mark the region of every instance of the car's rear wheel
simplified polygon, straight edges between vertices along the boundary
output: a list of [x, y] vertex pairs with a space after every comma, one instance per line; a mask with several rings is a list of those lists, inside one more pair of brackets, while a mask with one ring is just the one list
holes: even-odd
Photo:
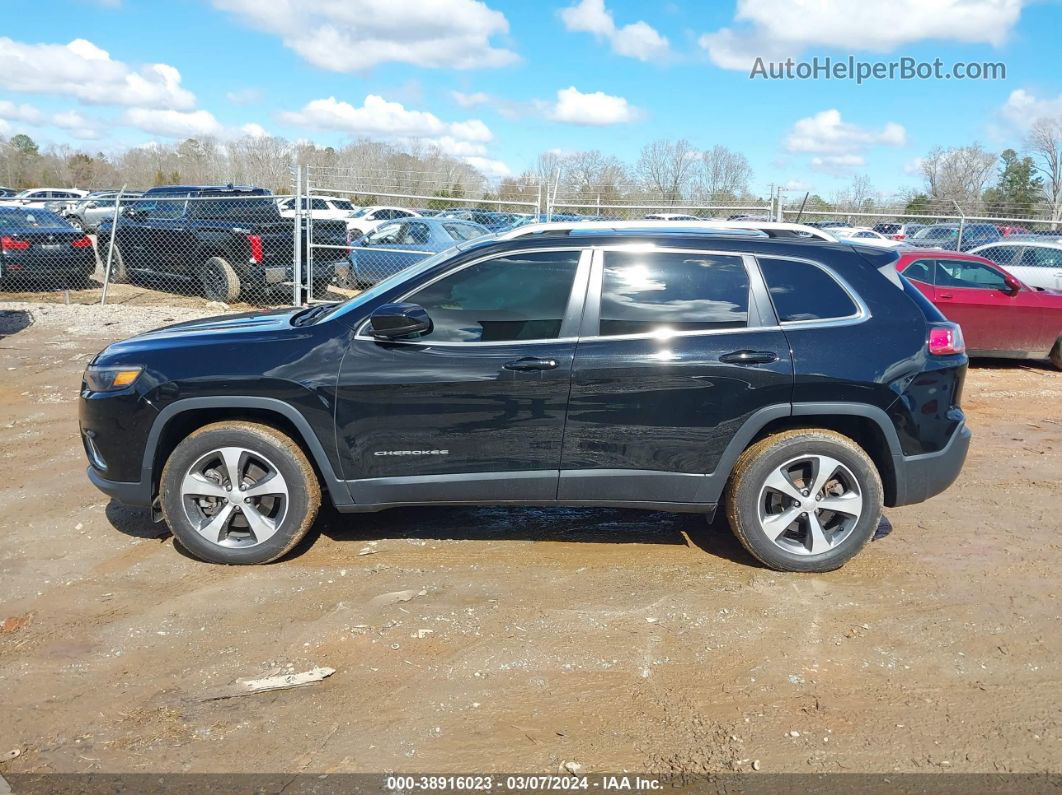
[[1057, 369], [1062, 370], [1062, 335], [1056, 341], [1054, 346], [1049, 354], [1049, 358], [1052, 363]]
[[[116, 243], [113, 247], [113, 254], [111, 255], [110, 282], [116, 284], [129, 282], [129, 275], [124, 258], [118, 245]], [[106, 254], [102, 254], [104, 265], [106, 269]]]
[[209, 300], [229, 303], [239, 299], [241, 286], [239, 277], [230, 263], [222, 257], [215, 256], [208, 259], [204, 265], [201, 274], [201, 282], [205, 297]]
[[800, 429], [770, 435], [745, 451], [736, 464], [725, 493], [727, 516], [737, 538], [750, 553], [767, 566], [782, 571], [824, 572], [839, 568], [861, 550], [877, 529], [882, 511], [883, 491], [879, 473], [866, 452], [848, 437], [823, 429]]
[[303, 450], [287, 435], [267, 425], [241, 421], [228, 421], [208, 425], [192, 433], [177, 446], [165, 464], [160, 482], [160, 503], [165, 520], [180, 543], [193, 555], [205, 561], [229, 564], [258, 564], [273, 561], [290, 551], [309, 531], [319, 508], [322, 493], [315, 473]]

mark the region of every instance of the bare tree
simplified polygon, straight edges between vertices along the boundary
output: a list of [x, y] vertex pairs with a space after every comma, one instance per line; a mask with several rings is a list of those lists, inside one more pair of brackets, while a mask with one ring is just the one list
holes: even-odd
[[1032, 155], [1035, 169], [1045, 178], [1045, 190], [1051, 207], [1051, 221], [1056, 224], [1062, 217], [1062, 118], [1040, 118], [1033, 123], [1026, 140], [1026, 146]]
[[700, 153], [685, 139], [658, 139], [647, 144], [642, 148], [636, 168], [639, 177], [647, 190], [657, 194], [662, 201], [674, 205], [681, 201], [688, 189]]
[[621, 200], [624, 185], [628, 180], [626, 168], [617, 158], [603, 154], [597, 150], [573, 153], [563, 159], [563, 186], [568, 200], [582, 204], [598, 203], [613, 204]]
[[949, 148], [936, 147], [922, 160], [921, 167], [927, 194], [931, 200], [941, 202], [955, 201], [967, 208], [974, 208], [978, 206], [984, 191], [993, 174], [997, 156], [975, 143], [968, 146]]
[[748, 159], [742, 154], [717, 144], [701, 154], [701, 166], [698, 184], [699, 192], [709, 201], [728, 201], [747, 194], [752, 172]]

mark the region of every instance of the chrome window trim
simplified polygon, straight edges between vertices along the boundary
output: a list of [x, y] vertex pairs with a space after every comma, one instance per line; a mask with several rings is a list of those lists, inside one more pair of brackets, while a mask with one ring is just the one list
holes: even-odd
[[760, 267], [759, 259], [773, 259], [800, 262], [817, 267], [837, 283], [848, 296], [856, 307], [856, 313], [838, 318], [816, 319], [793, 321], [782, 321], [775, 306], [775, 312], [781, 328], [808, 329], [838, 327], [853, 325], [867, 321], [872, 317], [872, 313], [856, 290], [839, 274], [831, 268], [815, 260], [792, 256], [767, 254], [769, 255], [756, 255], [757, 267]]
[[[571, 334], [567, 326], [574, 325], [577, 332], [580, 319], [569, 317], [574, 307], [582, 303], [585, 294], [593, 251], [589, 246], [572, 245], [563, 247], [537, 247], [514, 250], [502, 253], [495, 252], [469, 261], [456, 268], [448, 270], [394, 299], [391, 303], [400, 303], [440, 280], [474, 265], [488, 260], [505, 258], [521, 254], [560, 251], [579, 251], [580, 255], [561, 326], [562, 335], [555, 338], [542, 338], [531, 340], [458, 342], [448, 341], [388, 340], [386, 344], [414, 345], [424, 347], [455, 347], [466, 348], [471, 346], [492, 347], [535, 344], [536, 345], [576, 342], [579, 338]], [[365, 341], [383, 342], [374, 337], [363, 333], [370, 324], [367, 318], [359, 327], [353, 339]]]

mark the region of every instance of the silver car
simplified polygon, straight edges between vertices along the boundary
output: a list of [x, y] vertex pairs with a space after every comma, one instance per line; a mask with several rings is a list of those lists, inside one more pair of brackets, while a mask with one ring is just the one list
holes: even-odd
[[[103, 219], [113, 218], [115, 210], [115, 201], [119, 191], [98, 191], [87, 195], [77, 202], [73, 202], [62, 211], [63, 217], [69, 222], [87, 232], [95, 232]], [[123, 205], [127, 199], [136, 199], [141, 193], [129, 192], [123, 192], [122, 197]]]

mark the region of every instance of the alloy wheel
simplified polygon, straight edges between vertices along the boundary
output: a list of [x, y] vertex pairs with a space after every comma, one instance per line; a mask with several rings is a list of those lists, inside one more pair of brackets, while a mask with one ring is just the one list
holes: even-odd
[[227, 547], [252, 547], [264, 542], [275, 534], [285, 518], [289, 503], [289, 493], [286, 481], [276, 466], [260, 453], [242, 447], [222, 447], [200, 457], [187, 471], [180, 486], [181, 498], [187, 519], [199, 534], [211, 543]]
[[841, 544], [854, 530], [863, 511], [863, 497], [857, 479], [847, 466], [835, 458], [816, 454], [801, 456], [787, 461], [769, 475], [761, 488], [759, 496], [759, 521], [762, 532], [777, 546], [790, 553], [801, 555], [817, 555], [827, 552]]

